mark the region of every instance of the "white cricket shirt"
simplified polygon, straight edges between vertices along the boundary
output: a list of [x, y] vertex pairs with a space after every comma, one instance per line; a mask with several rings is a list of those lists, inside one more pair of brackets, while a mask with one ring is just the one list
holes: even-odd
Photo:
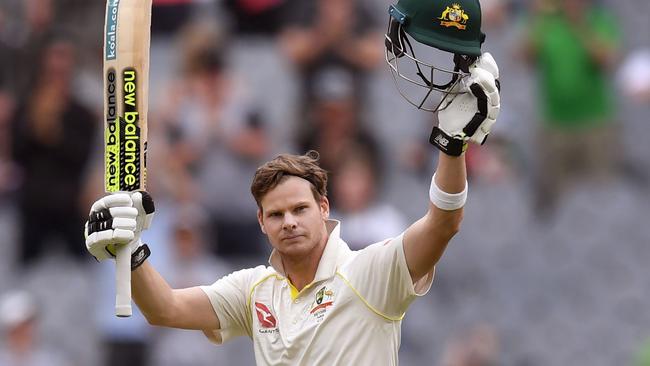
[[285, 276], [278, 252], [273, 251], [269, 260], [271, 267], [260, 266], [235, 272], [201, 289], [207, 294], [220, 322], [221, 329], [205, 333], [213, 342], [222, 343], [234, 337], [247, 335], [252, 338], [257, 365], [370, 365], [377, 366], [398, 364], [401, 321], [410, 303], [418, 296], [422, 296], [429, 290], [433, 277], [433, 270], [414, 285], [409, 274], [403, 249], [402, 235], [369, 246], [359, 251], [352, 251], [340, 237], [340, 223], [330, 219], [327, 223], [329, 237], [313, 282], [298, 292]]

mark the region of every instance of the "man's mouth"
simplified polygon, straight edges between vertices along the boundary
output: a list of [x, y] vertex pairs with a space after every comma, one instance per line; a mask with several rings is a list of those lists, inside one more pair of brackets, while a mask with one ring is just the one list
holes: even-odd
[[299, 234], [295, 234], [291, 235], [287, 235], [280, 239], [282, 240], [292, 240], [303, 236], [305, 235]]

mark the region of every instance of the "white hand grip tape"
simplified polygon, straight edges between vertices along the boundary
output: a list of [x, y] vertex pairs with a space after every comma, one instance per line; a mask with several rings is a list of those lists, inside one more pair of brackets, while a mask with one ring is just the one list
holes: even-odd
[[129, 317], [132, 315], [131, 298], [131, 257], [129, 247], [128, 245], [121, 245], [117, 247], [116, 256], [116, 301], [115, 308], [116, 316], [121, 317]]

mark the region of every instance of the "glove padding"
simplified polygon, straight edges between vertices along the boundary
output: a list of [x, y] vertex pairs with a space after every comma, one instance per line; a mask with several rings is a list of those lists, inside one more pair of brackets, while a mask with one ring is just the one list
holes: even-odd
[[476, 62], [469, 67], [470, 76], [453, 86], [449, 91], [457, 94], [451, 94], [446, 98], [450, 99], [438, 113], [439, 126], [435, 127], [430, 139], [431, 143], [450, 155], [458, 156], [465, 150], [467, 141], [483, 144], [487, 138], [499, 114], [500, 109], [499, 80], [499, 72], [497, 64], [490, 53], [483, 53]]
[[131, 193], [117, 193], [106, 196], [97, 201], [92, 205], [88, 220], [85, 225], [86, 249], [99, 261], [115, 257], [116, 245], [129, 245], [131, 254], [141, 245], [140, 238], [141, 232], [151, 225], [155, 209], [151, 196], [147, 192], [140, 191]]

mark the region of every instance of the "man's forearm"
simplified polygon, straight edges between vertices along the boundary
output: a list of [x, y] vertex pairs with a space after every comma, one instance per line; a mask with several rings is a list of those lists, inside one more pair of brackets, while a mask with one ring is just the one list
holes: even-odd
[[[436, 187], [445, 194], [460, 196], [459, 194], [466, 189], [467, 179], [465, 158], [464, 154], [458, 157], [440, 153], [437, 167], [434, 178]], [[459, 229], [463, 214], [463, 208], [451, 209], [452, 208], [438, 207], [432, 200], [427, 217], [431, 232], [435, 234], [439, 239], [440, 243], [445, 243], [440, 249], [440, 256], [446, 244]], [[453, 199], [458, 201], [458, 198]]]
[[[408, 266], [413, 281], [417, 281], [432, 269], [434, 265], [438, 262], [450, 240], [459, 229], [463, 214], [463, 209], [444, 210], [429, 201], [429, 209], [426, 215], [407, 229], [404, 235], [404, 248]], [[440, 153], [435, 179], [436, 184], [441, 191], [448, 194], [454, 194], [462, 192], [465, 188], [466, 182], [465, 156], [455, 157]]]
[[[462, 203], [456, 203], [452, 204], [451, 201], [458, 201], [458, 198], [443, 200], [455, 208], [449, 208], [431, 201], [429, 203], [429, 210], [424, 219], [432, 243], [427, 254], [437, 262], [440, 258], [451, 238], [458, 232], [463, 215], [463, 207], [457, 208]], [[463, 196], [459, 194], [466, 189], [466, 167], [464, 154], [458, 157], [440, 153], [437, 167], [434, 178], [436, 187], [446, 195], [452, 195], [456, 197]]]
[[149, 323], [156, 325], [162, 325], [169, 316], [170, 310], [173, 309], [173, 290], [157, 271], [147, 261], [132, 272], [131, 285], [133, 299]]
[[463, 156], [456, 157], [440, 153], [435, 179], [436, 185], [443, 191], [449, 193], [457, 193], [462, 192], [465, 188], [467, 176], [466, 171], [465, 157]]

